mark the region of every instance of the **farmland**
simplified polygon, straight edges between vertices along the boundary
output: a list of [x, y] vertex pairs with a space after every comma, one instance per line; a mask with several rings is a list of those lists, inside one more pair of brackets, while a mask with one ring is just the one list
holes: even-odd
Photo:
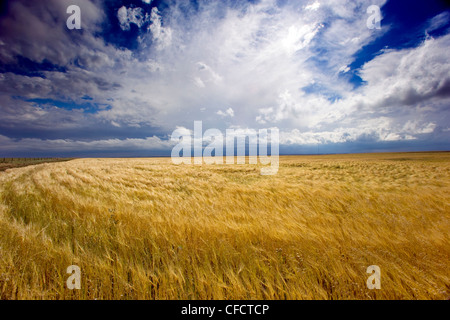
[[[78, 159], [62, 162], [44, 163], [0, 172], [0, 299], [448, 299], [450, 295], [450, 274], [448, 270], [450, 258], [450, 153], [437, 153], [391, 153], [347, 155], [281, 156], [278, 174], [271, 176], [260, 175], [260, 165], [173, 165], [170, 158], [106, 159]], [[68, 290], [66, 268], [71, 265], [79, 266], [82, 274], [80, 290]], [[381, 289], [368, 290], [366, 268], [375, 264], [381, 269]]]
[[70, 158], [0, 158], [0, 171], [4, 171], [8, 169], [27, 166], [30, 165], [34, 165], [44, 163], [52, 162], [67, 161], [72, 159]]

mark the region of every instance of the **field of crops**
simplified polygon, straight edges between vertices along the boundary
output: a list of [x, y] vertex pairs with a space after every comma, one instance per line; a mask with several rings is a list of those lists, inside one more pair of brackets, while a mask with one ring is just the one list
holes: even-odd
[[67, 161], [72, 159], [68, 158], [0, 158], [0, 171], [2, 171], [13, 168], [21, 167], [38, 164], [52, 162]]
[[[450, 295], [450, 240], [450, 153], [380, 154], [304, 156], [281, 156], [278, 174], [270, 176], [260, 175], [260, 165], [174, 165], [169, 158], [129, 159], [80, 159], [10, 169], [0, 173], [0, 299], [448, 299]], [[75, 264], [81, 269], [81, 290], [68, 290], [66, 268]], [[378, 265], [381, 271], [381, 289], [368, 290], [366, 269], [371, 265]]]

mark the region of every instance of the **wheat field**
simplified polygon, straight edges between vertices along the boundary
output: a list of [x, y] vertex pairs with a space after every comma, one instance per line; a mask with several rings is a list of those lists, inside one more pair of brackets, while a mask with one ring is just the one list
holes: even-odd
[[[450, 287], [449, 258], [450, 153], [387, 153], [378, 154], [304, 156], [281, 156], [278, 175], [260, 176], [260, 165], [173, 165], [170, 158], [128, 159], [82, 159], [10, 169], [0, 174], [0, 299], [448, 299]], [[81, 290], [68, 290], [66, 268], [75, 264], [81, 268]], [[368, 290], [366, 268], [377, 264], [381, 271], [381, 289]]]

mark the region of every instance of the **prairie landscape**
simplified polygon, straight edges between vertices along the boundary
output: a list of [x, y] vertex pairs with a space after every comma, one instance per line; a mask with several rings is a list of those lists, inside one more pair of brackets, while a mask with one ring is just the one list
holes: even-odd
[[8, 169], [27, 166], [37, 164], [50, 162], [54, 162], [67, 161], [72, 159], [70, 158], [0, 158], [0, 171], [3, 171]]
[[[281, 156], [278, 175], [260, 176], [260, 165], [173, 165], [170, 158], [100, 159], [78, 159], [10, 169], [0, 173], [0, 299], [448, 299], [450, 295], [450, 239], [450, 153], [437, 153], [395, 153], [301, 156]], [[75, 264], [81, 268], [81, 290], [68, 290], [66, 268]], [[377, 264], [381, 271], [381, 289], [368, 290], [366, 268]]]

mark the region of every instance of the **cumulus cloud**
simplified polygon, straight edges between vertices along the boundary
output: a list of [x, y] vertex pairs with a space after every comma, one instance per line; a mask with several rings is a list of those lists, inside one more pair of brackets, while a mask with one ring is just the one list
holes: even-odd
[[232, 108], [228, 108], [228, 109], [224, 111], [220, 110], [216, 113], [220, 116], [225, 117], [234, 117], [234, 110]]
[[148, 28], [151, 33], [152, 33], [153, 39], [156, 43], [156, 49], [163, 49], [167, 47], [171, 44], [172, 36], [172, 29], [168, 28], [162, 26], [162, 20], [157, 7], [153, 7], [151, 12], [150, 19], [151, 23]]
[[320, 4], [317, 0], [316, 2], [309, 4], [306, 6], [305, 5], [305, 10], [317, 11], [316, 10], [320, 8]]
[[144, 13], [143, 9], [138, 7], [136, 8], [127, 8], [123, 5], [117, 12], [117, 17], [119, 21], [121, 29], [125, 31], [130, 29], [130, 24], [132, 23], [136, 25], [137, 27], [141, 28], [144, 24], [148, 18]]
[[[346, 138], [375, 134], [379, 140], [391, 140], [414, 139], [418, 134], [431, 133], [438, 125], [446, 127], [446, 120], [439, 119], [448, 107], [449, 102], [450, 64], [444, 57], [446, 51], [450, 44], [450, 35], [436, 39], [429, 39], [417, 48], [398, 50], [389, 50], [363, 65], [360, 75], [367, 84], [356, 91], [348, 93], [343, 99], [336, 101], [330, 101], [323, 98], [306, 96], [298, 93], [294, 96], [289, 90], [279, 95], [279, 102], [276, 107], [259, 109], [260, 114], [256, 119], [263, 123], [270, 122], [280, 122], [292, 119], [298, 124], [303, 124], [305, 140], [299, 139], [298, 142], [313, 141], [317, 142], [321, 139], [312, 139], [311, 132], [318, 132], [312, 136], [327, 138], [323, 141], [332, 142], [341, 141], [344, 133]], [[330, 136], [328, 131], [323, 131], [336, 126], [335, 135]], [[416, 119], [413, 127], [409, 119]], [[296, 139], [290, 139], [291, 143]]]
[[[370, 100], [374, 102], [374, 106], [383, 106], [387, 107], [399, 105], [407, 106], [416, 105], [421, 102], [438, 97], [442, 97], [449, 96], [450, 72], [450, 62], [444, 58], [450, 44], [450, 34], [437, 39], [428, 39], [417, 48], [400, 50], [388, 50], [374, 59], [365, 64], [361, 71], [361, 77], [369, 83], [365, 91], [366, 95], [370, 96]], [[378, 94], [383, 91], [382, 95]]]
[[[246, 128], [279, 127], [282, 143], [289, 145], [339, 143], [369, 138], [375, 141], [411, 141], [429, 135], [448, 133], [450, 88], [450, 68], [447, 51], [450, 46], [450, 35], [428, 39], [414, 48], [381, 51], [358, 70], [350, 70], [356, 54], [365, 46], [383, 35], [390, 27], [382, 25], [382, 30], [376, 32], [366, 27], [366, 8], [372, 4], [383, 6], [384, 0], [341, 1], [338, 6], [333, 0], [311, 1], [285, 1], [265, 0], [255, 3], [241, 2], [232, 7], [221, 1], [200, 1], [196, 9], [178, 1], [166, 8], [149, 7], [152, 1], [143, 0], [142, 8], [122, 5], [112, 8], [121, 33], [115, 36], [129, 40], [132, 23], [140, 28], [134, 48], [109, 43], [100, 35], [106, 18], [104, 1], [61, 1], [51, 0], [45, 5], [19, 0], [8, 4], [9, 13], [0, 19], [0, 62], [4, 65], [22, 65], [24, 61], [39, 71], [32, 73], [6, 70], [0, 74], [0, 133], [22, 127], [38, 132], [43, 128], [59, 130], [63, 137], [52, 142], [35, 140], [10, 140], [5, 146], [23, 143], [84, 148], [84, 144], [70, 136], [68, 131], [88, 126], [110, 130], [132, 130], [146, 130], [137, 141], [128, 139], [110, 140], [92, 136], [92, 148], [108, 145], [150, 146], [147, 138], [149, 130], [157, 130], [163, 145], [167, 142], [161, 137], [178, 127], [191, 128], [194, 120], [204, 120], [204, 128]], [[78, 4], [82, 11], [82, 33], [65, 30], [66, 7], [70, 4]], [[448, 20], [448, 15], [440, 14], [428, 22], [428, 31], [442, 27]], [[353, 72], [361, 77], [363, 85], [356, 89], [345, 77]], [[76, 104], [77, 108], [67, 108], [54, 101]]]

